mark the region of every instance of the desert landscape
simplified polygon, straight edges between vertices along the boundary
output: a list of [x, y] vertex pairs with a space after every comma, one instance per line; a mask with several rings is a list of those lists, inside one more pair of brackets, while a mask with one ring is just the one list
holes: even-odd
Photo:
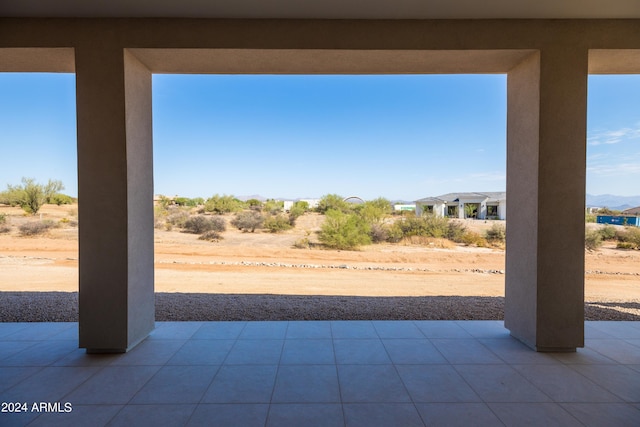
[[[295, 228], [276, 234], [263, 231], [243, 232], [229, 225], [219, 241], [199, 240], [197, 235], [174, 230], [157, 229], [155, 235], [155, 282], [158, 320], [321, 319], [414, 319], [499, 319], [503, 317], [505, 254], [503, 249], [466, 246], [445, 241], [372, 244], [353, 251], [323, 249], [317, 242], [316, 235], [325, 217], [316, 213], [307, 213], [297, 219]], [[0, 234], [0, 302], [3, 321], [77, 320], [78, 262], [77, 205], [44, 206], [37, 217], [26, 215], [21, 209], [0, 205], [0, 214], [4, 214], [9, 231]], [[606, 244], [595, 251], [585, 251], [585, 311], [587, 319], [611, 319], [640, 320], [640, 251], [615, 249], [615, 245]], [[44, 234], [31, 237], [21, 236], [18, 227], [22, 224], [37, 220], [52, 220], [57, 226]], [[495, 221], [465, 220], [465, 227], [479, 231], [487, 228]], [[311, 242], [310, 248], [295, 248], [294, 243], [305, 237]]]

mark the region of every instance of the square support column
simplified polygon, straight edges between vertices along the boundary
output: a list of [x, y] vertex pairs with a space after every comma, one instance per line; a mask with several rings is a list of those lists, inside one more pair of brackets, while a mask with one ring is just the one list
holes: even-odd
[[508, 73], [507, 190], [509, 203], [507, 234], [505, 309], [505, 325], [512, 335], [537, 351], [571, 351], [584, 346], [584, 223], [586, 160], [586, 116], [588, 65], [588, 51], [573, 47], [561, 46], [542, 50], [532, 55]]
[[76, 61], [79, 203], [79, 346], [90, 352], [126, 352], [145, 338], [154, 327], [155, 307], [154, 284], [153, 224], [152, 122], [151, 99], [151, 72], [129, 52], [118, 47], [96, 47], [76, 48]]

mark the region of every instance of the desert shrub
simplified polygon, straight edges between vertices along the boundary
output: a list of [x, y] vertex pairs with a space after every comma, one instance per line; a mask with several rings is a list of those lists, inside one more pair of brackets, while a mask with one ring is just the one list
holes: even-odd
[[159, 205], [154, 207], [154, 228], [159, 229], [161, 229], [165, 228], [166, 224], [167, 211]]
[[46, 220], [44, 221], [28, 222], [23, 224], [19, 226], [20, 236], [31, 236], [40, 235], [45, 233], [49, 231], [50, 229], [55, 227], [55, 223], [51, 221]]
[[386, 227], [387, 239], [388, 242], [392, 243], [396, 243], [400, 242], [403, 238], [404, 237], [403, 232], [400, 226], [395, 223], [390, 226]]
[[237, 199], [232, 195], [226, 195], [220, 196], [217, 194], [206, 200], [204, 207], [205, 211], [220, 214], [238, 212], [243, 209], [243, 202]]
[[392, 209], [391, 202], [383, 198], [378, 198], [373, 200], [367, 201], [361, 205], [356, 205], [357, 212], [364, 220], [370, 224], [382, 223], [387, 217], [391, 215]]
[[588, 250], [595, 250], [601, 246], [603, 242], [601, 233], [597, 230], [587, 230], [585, 233], [585, 248]]
[[292, 228], [289, 218], [281, 214], [277, 215], [273, 215], [266, 218], [263, 223], [263, 228], [267, 229], [272, 233], [276, 233], [288, 230]]
[[58, 193], [56, 193], [51, 196], [48, 201], [49, 203], [58, 205], [59, 206], [63, 205], [72, 204], [74, 199], [70, 196], [64, 194]]
[[435, 215], [427, 215], [423, 216], [426, 226], [426, 236], [437, 238], [445, 238], [448, 236], [450, 227], [449, 220], [443, 217]]
[[335, 210], [340, 211], [344, 213], [348, 213], [352, 211], [352, 205], [346, 202], [342, 196], [335, 194], [329, 194], [322, 196], [316, 208], [316, 211], [323, 214], [331, 210]]
[[504, 243], [506, 239], [506, 229], [504, 225], [499, 223], [494, 223], [490, 229], [486, 230], [485, 235], [486, 240], [493, 243], [496, 242], [500, 243]]
[[250, 199], [246, 201], [245, 200], [245, 205], [251, 210], [261, 212], [263, 208], [263, 202], [257, 199]]
[[269, 215], [276, 215], [281, 213], [284, 209], [284, 202], [282, 201], [278, 201], [274, 199], [269, 199], [262, 205], [262, 210]]
[[310, 242], [308, 238], [303, 238], [295, 241], [293, 246], [296, 248], [301, 249], [309, 249], [310, 245]]
[[37, 213], [44, 203], [50, 203], [54, 195], [64, 188], [63, 182], [56, 180], [50, 180], [45, 184], [38, 184], [33, 178], [22, 178], [22, 185], [14, 186], [9, 185], [5, 193], [7, 196], [2, 198], [7, 198], [10, 205], [18, 205], [26, 212], [33, 215]]
[[200, 205], [204, 204], [204, 199], [200, 198], [192, 198], [180, 197], [176, 197], [173, 201], [174, 204], [178, 206], [185, 207], [196, 207]]
[[422, 236], [411, 236], [402, 240], [402, 244], [420, 245], [427, 246], [434, 248], [447, 249], [455, 248], [455, 244], [447, 239], [441, 238], [437, 238]]
[[216, 242], [223, 239], [222, 235], [217, 231], [213, 230], [206, 232], [197, 238], [200, 240], [204, 240], [207, 241]]
[[394, 223], [394, 227], [398, 230], [403, 237], [418, 236], [422, 236], [426, 235], [426, 226], [425, 221], [421, 218], [413, 216], [411, 217], [405, 217], [399, 220]]
[[598, 230], [603, 240], [611, 240], [616, 238], [616, 227], [615, 227], [611, 225], [605, 225], [605, 226], [601, 228]]
[[189, 199], [185, 197], [175, 197], [173, 201], [174, 204], [178, 206], [187, 206]]
[[597, 221], [597, 215], [592, 213], [586, 213], [585, 216], [585, 223], [596, 223]]
[[631, 242], [618, 242], [617, 241], [616, 248], [621, 249], [639, 249], [639, 246]]
[[166, 196], [162, 195], [159, 195], [158, 202], [158, 206], [165, 209], [172, 203], [172, 200]]
[[370, 235], [372, 243], [378, 243], [387, 241], [389, 239], [389, 235], [388, 228], [381, 224], [376, 223], [370, 226]]
[[295, 225], [295, 221], [301, 216], [309, 210], [308, 206], [308, 202], [304, 201], [296, 201], [293, 205], [289, 211], [289, 223], [293, 226]]
[[306, 201], [300, 201], [302, 200], [294, 202], [294, 203], [290, 211], [291, 211], [295, 210], [300, 212], [300, 215], [309, 211], [309, 203]]
[[371, 239], [369, 235], [370, 227], [362, 218], [354, 214], [349, 214], [336, 210], [329, 210], [325, 212], [326, 218], [322, 226], [319, 234], [319, 238], [322, 243], [329, 248], [350, 250], [355, 249], [361, 245], [371, 244]]
[[0, 215], [0, 225], [6, 224], [7, 222], [7, 215], [3, 213], [1, 214]]
[[254, 232], [256, 228], [260, 227], [264, 221], [264, 217], [258, 212], [254, 211], [245, 211], [237, 214], [231, 222], [232, 225], [240, 230]]
[[458, 243], [462, 243], [468, 246], [487, 247], [488, 243], [486, 239], [478, 233], [470, 231], [465, 231], [461, 237], [461, 241]]
[[620, 210], [616, 210], [610, 209], [608, 207], [604, 207], [597, 210], [596, 213], [600, 215], [609, 215], [614, 216], [622, 214]]
[[223, 218], [217, 217], [193, 216], [186, 220], [183, 227], [185, 232], [196, 234], [202, 234], [209, 231], [216, 231], [220, 232], [225, 231], [226, 225]]
[[454, 242], [458, 243], [462, 243], [463, 237], [467, 230], [464, 224], [458, 221], [449, 220], [446, 238]]
[[168, 225], [184, 228], [186, 222], [189, 220], [190, 216], [188, 212], [182, 209], [173, 208], [169, 208], [168, 213], [166, 217], [166, 221]]
[[626, 227], [622, 230], [617, 230], [616, 237], [619, 242], [626, 243], [630, 243], [636, 247], [640, 249], [640, 228], [634, 227]]
[[427, 214], [420, 217], [406, 217], [395, 222], [394, 227], [400, 230], [403, 237], [420, 236], [439, 238], [449, 238], [460, 233], [461, 227], [464, 231], [464, 227], [455, 222], [451, 222], [446, 218], [431, 214]]
[[0, 224], [0, 234], [5, 234], [10, 232], [11, 231], [11, 227], [7, 225], [2, 224], [1, 226]]

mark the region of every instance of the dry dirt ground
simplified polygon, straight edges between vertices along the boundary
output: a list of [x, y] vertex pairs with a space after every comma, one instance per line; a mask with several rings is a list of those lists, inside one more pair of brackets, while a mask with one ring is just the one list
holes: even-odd
[[[228, 318], [241, 318], [256, 307], [274, 303], [275, 317], [290, 318], [298, 311], [300, 318], [338, 318], [346, 316], [344, 306], [357, 318], [370, 316], [372, 311], [390, 313], [382, 317], [410, 318], [419, 316], [414, 310], [425, 310], [422, 297], [439, 297], [444, 305], [464, 301], [466, 311], [479, 311], [472, 318], [500, 318], [504, 294], [504, 250], [450, 245], [444, 248], [439, 244], [382, 244], [368, 246], [359, 251], [326, 250], [312, 245], [311, 249], [294, 249], [294, 243], [304, 237], [314, 242], [323, 217], [316, 214], [307, 214], [299, 218], [295, 229], [279, 234], [262, 232], [244, 233], [229, 226], [218, 243], [198, 240], [198, 236], [177, 231], [155, 230], [155, 283], [159, 307], [166, 306], [165, 318], [185, 319], [190, 316], [176, 309], [168, 298], [199, 294], [201, 299], [226, 297], [226, 306], [239, 304], [241, 296], [260, 296], [246, 308], [236, 309]], [[40, 237], [20, 237], [18, 229], [19, 224], [39, 219], [25, 216], [19, 209], [0, 206], [0, 214], [6, 214], [11, 231], [0, 235], [0, 294], [17, 299], [16, 292], [32, 296], [31, 292], [78, 292], [78, 250], [77, 227], [64, 225]], [[585, 300], [592, 310], [601, 309], [610, 314], [626, 313], [628, 319], [640, 320], [640, 251], [618, 250], [610, 245], [597, 251], [585, 253]], [[77, 206], [44, 206], [41, 218], [59, 222], [64, 218], [74, 221], [77, 217]], [[465, 317], [457, 308], [443, 310], [429, 308], [436, 313], [424, 318]], [[342, 309], [333, 307], [330, 314], [312, 313], [332, 301], [342, 301]], [[466, 226], [479, 231], [492, 225], [483, 221], [469, 221]], [[419, 305], [403, 315], [398, 303]], [[275, 296], [290, 296], [287, 303], [274, 302]], [[382, 309], [377, 305], [383, 300], [396, 306]], [[363, 310], [358, 304], [373, 304], [373, 309]], [[488, 300], [498, 306], [482, 308]], [[311, 303], [309, 296], [324, 297]]]

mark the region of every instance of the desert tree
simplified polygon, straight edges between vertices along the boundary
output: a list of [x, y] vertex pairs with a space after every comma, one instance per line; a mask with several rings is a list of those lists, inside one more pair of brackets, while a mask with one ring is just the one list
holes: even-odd
[[264, 220], [263, 215], [258, 212], [251, 210], [238, 213], [231, 222], [231, 226], [232, 225], [240, 230], [253, 232], [263, 224]]
[[367, 201], [363, 204], [358, 206], [357, 210], [359, 215], [367, 222], [372, 225], [375, 224], [382, 224], [386, 218], [392, 214], [392, 206], [389, 200], [382, 198], [378, 198], [374, 200]]
[[50, 180], [45, 184], [39, 184], [32, 178], [24, 178], [23, 176], [21, 185], [14, 186], [8, 185], [7, 193], [11, 199], [9, 204], [19, 205], [28, 213], [35, 215], [45, 203], [49, 203], [58, 192], [64, 189], [62, 182], [58, 180]]
[[344, 213], [348, 213], [352, 211], [352, 205], [344, 200], [342, 196], [335, 194], [328, 194], [323, 196], [322, 196], [316, 208], [317, 212], [324, 214], [330, 210], [336, 210], [340, 211]]

